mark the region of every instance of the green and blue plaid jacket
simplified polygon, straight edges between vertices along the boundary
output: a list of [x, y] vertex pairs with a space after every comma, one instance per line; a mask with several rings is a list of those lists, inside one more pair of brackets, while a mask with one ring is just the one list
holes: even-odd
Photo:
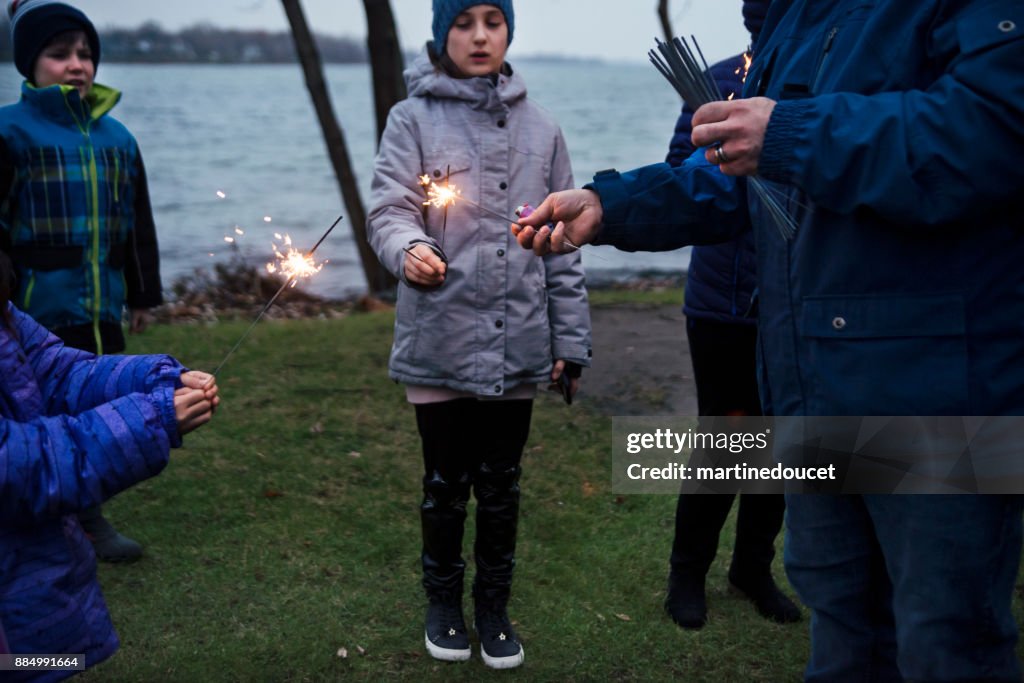
[[123, 125], [107, 114], [119, 100], [120, 92], [97, 84], [83, 102], [74, 87], [57, 85], [38, 89], [26, 81], [20, 102], [0, 109], [0, 247], [9, 252], [18, 275], [16, 304], [45, 326], [58, 333], [69, 332], [74, 344], [99, 353], [120, 351], [125, 346], [121, 326], [123, 307], [146, 308], [161, 303], [158, 253], [144, 169], [136, 140]]

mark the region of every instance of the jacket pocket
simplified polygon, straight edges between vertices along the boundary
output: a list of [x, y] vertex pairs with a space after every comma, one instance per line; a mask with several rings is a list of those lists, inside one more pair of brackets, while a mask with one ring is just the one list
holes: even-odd
[[1020, 6], [1019, 0], [997, 3], [980, 9], [959, 20], [956, 25], [961, 54], [965, 55], [992, 48], [1007, 42], [1024, 38], [1024, 7]]
[[808, 409], [812, 414], [837, 415], [970, 415], [968, 387], [965, 303], [959, 294], [942, 295], [851, 297], [810, 297], [803, 300], [800, 331], [806, 345], [808, 366], [803, 370], [805, 385], [810, 388]]
[[440, 186], [444, 185], [447, 179], [450, 183], [455, 184], [465, 183], [467, 172], [473, 167], [470, 155], [458, 149], [453, 142], [453, 147], [432, 149], [425, 156], [423, 174], [428, 177], [430, 181]]

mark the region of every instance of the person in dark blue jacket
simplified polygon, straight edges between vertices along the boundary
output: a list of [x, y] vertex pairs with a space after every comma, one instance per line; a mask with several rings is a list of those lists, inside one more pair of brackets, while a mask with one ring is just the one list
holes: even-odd
[[[753, 293], [757, 283], [753, 234], [747, 230], [726, 243], [694, 247], [688, 271], [685, 298], [686, 330], [697, 390], [699, 414], [703, 416], [761, 415], [756, 368], [756, 321], [751, 312]], [[707, 622], [705, 579], [718, 548], [719, 536], [733, 503], [734, 495], [679, 494], [665, 608], [670, 617], [682, 628], [699, 629]], [[737, 518], [735, 543], [728, 581], [754, 602], [761, 616], [783, 624], [800, 620], [800, 609], [778, 589], [771, 572], [775, 540], [782, 526], [785, 504], [783, 495], [741, 495]], [[750, 57], [746, 52], [713, 64], [709, 70], [725, 100], [740, 96]], [[675, 128], [666, 162], [677, 168], [696, 150], [691, 139], [693, 109], [684, 103]], [[769, 0], [746, 0], [743, 4], [744, 22], [755, 44], [768, 9]]]
[[[753, 226], [758, 264], [759, 386], [766, 415], [783, 416], [1024, 416], [1024, 239], [1021, 232], [1020, 192], [1024, 185], [1024, 8], [1018, 0], [874, 0], [773, 0], [741, 99], [704, 105], [694, 114], [693, 144], [706, 148], [676, 169], [661, 163], [624, 173], [600, 172], [588, 188], [550, 195], [515, 231], [521, 245], [541, 254], [571, 249], [566, 244], [608, 243], [628, 250], [658, 250], [721, 241]], [[807, 681], [1021, 681], [1015, 649], [1018, 633], [1010, 607], [1020, 560], [1024, 498], [1020, 495], [889, 495], [787, 495], [785, 563], [790, 581], [811, 612], [812, 648], [805, 675]], [[747, 183], [754, 174], [776, 194], [797, 229], [785, 235]]]

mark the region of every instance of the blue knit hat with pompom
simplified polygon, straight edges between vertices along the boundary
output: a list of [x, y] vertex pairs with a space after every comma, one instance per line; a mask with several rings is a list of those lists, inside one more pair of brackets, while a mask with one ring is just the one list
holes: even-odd
[[433, 21], [432, 26], [434, 41], [434, 50], [438, 56], [445, 53], [447, 35], [457, 17], [468, 8], [478, 5], [492, 5], [503, 12], [508, 29], [508, 42], [511, 43], [514, 29], [514, 12], [511, 0], [496, 0], [492, 2], [481, 2], [477, 0], [433, 0]]

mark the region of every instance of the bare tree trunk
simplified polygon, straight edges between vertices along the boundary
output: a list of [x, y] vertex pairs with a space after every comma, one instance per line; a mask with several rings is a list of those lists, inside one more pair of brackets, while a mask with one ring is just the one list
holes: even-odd
[[372, 72], [377, 128], [378, 144], [384, 130], [388, 114], [392, 106], [406, 97], [407, 93], [403, 76], [404, 62], [393, 13], [389, 0], [363, 0], [367, 19], [368, 35], [368, 49]]
[[669, 14], [669, 0], [659, 0], [657, 8], [657, 12], [665, 39], [666, 42], [671, 42], [675, 35], [673, 31]]
[[299, 0], [282, 0], [291, 29], [306, 81], [325, 140], [329, 156], [335, 172], [347, 211], [347, 218], [352, 228], [368, 287], [374, 293], [392, 289], [396, 283], [395, 279], [382, 267], [368, 243], [366, 231], [366, 212], [362, 203], [343, 132], [336, 118], [323, 75], [321, 62], [314, 38], [309, 29]]

